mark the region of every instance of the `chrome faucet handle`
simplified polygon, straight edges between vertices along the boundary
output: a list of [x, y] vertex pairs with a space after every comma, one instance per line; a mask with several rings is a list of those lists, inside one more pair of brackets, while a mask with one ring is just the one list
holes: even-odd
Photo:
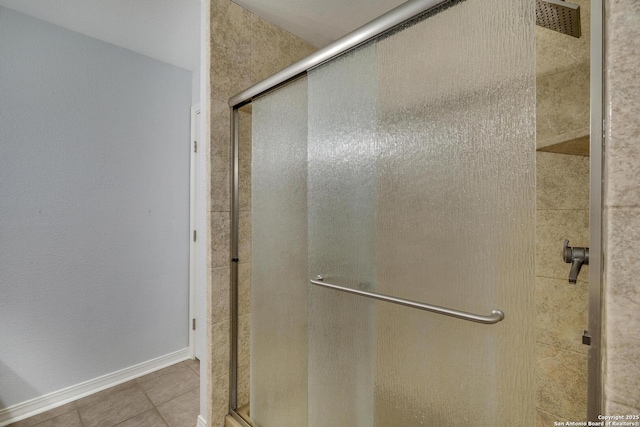
[[583, 265], [589, 265], [589, 247], [569, 247], [569, 240], [564, 239], [563, 247], [563, 259], [566, 263], [570, 263], [571, 265], [568, 281], [573, 284], [577, 283], [577, 278]]
[[572, 262], [571, 255], [571, 249], [573, 249], [569, 246], [569, 241], [570, 240], [566, 239], [563, 242], [563, 254], [562, 252], [564, 262], [566, 263], [570, 263]]

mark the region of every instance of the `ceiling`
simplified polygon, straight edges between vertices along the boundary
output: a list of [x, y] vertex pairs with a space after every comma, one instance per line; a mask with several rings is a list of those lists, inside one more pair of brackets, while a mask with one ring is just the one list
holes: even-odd
[[0, 0], [0, 5], [8, 8], [83, 34], [192, 71], [199, 67], [200, 47], [200, 0]]
[[404, 0], [269, 0], [232, 0], [236, 3], [250, 10], [271, 22], [307, 41], [317, 47], [323, 47], [399, 5], [406, 1]]
[[[0, 0], [0, 5], [71, 30], [189, 70], [195, 70], [199, 67], [200, 47], [200, 0]], [[232, 0], [317, 47], [323, 47], [404, 2], [403, 0]]]

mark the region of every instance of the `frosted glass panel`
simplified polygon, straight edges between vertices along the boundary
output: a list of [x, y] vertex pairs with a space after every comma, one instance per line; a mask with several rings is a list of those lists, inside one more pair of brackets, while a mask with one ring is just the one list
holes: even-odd
[[[534, 276], [535, 234], [535, 76], [534, 3], [529, 0], [456, 0], [444, 8], [311, 70], [307, 76], [253, 101], [251, 198], [252, 234], [251, 295], [251, 419], [260, 427], [517, 426], [535, 426]], [[479, 324], [309, 285], [308, 279], [321, 274], [327, 282], [485, 315], [498, 308], [505, 312], [505, 320], [494, 325]]]
[[495, 325], [482, 325], [318, 288], [309, 290], [309, 426], [343, 425], [356, 426], [533, 426], [535, 422], [534, 344], [535, 164], [534, 4], [527, 0], [465, 0], [309, 72], [309, 275], [322, 274], [330, 282], [485, 315], [498, 308], [506, 313], [505, 320]]
[[[322, 274], [327, 282], [374, 290], [375, 286], [376, 192], [376, 159], [377, 77], [375, 73], [376, 51], [371, 46], [353, 52], [311, 72], [309, 76], [308, 200], [309, 210], [309, 257], [310, 277]], [[309, 427], [343, 426], [368, 427], [373, 425], [374, 409], [373, 371], [375, 358], [375, 305], [371, 300], [311, 286], [309, 293]]]
[[307, 88], [305, 79], [301, 79], [253, 102], [252, 111], [252, 248], [251, 287], [251, 357], [250, 416], [256, 426], [270, 427], [307, 425], [307, 304], [307, 126]]

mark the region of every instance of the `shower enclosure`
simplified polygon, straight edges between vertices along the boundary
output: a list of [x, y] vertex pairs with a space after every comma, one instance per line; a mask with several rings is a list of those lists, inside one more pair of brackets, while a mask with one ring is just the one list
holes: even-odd
[[535, 4], [527, 0], [477, 0], [455, 1], [412, 0], [328, 47], [231, 99], [233, 140], [232, 289], [232, 329], [231, 410], [243, 414], [242, 423], [263, 427], [511, 425], [534, 426], [536, 417], [535, 374], [535, 199], [536, 147]]

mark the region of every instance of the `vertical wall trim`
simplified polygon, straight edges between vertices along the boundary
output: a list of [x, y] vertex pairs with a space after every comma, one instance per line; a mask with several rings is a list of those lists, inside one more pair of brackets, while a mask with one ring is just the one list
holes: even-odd
[[231, 123], [230, 125], [231, 133], [230, 137], [232, 154], [231, 159], [231, 204], [232, 208], [231, 213], [231, 237], [230, 296], [230, 314], [231, 318], [230, 327], [230, 351], [229, 400], [230, 412], [234, 412], [237, 407], [237, 367], [238, 345], [238, 257], [238, 242], [239, 232], [238, 228], [239, 214], [239, 179], [238, 162], [239, 140], [239, 113], [237, 109], [231, 107]]
[[200, 97], [201, 101], [200, 128], [199, 138], [201, 142], [199, 162], [201, 182], [199, 182], [200, 198], [198, 225], [206, 237], [199, 242], [201, 260], [197, 269], [206, 299], [207, 310], [203, 315], [204, 323], [201, 327], [206, 328], [204, 347], [201, 353], [200, 382], [200, 406], [199, 423], [212, 418], [209, 413], [212, 397], [210, 382], [212, 382], [210, 362], [212, 358], [208, 341], [211, 339], [211, 325], [209, 315], [211, 304], [211, 274], [209, 269], [211, 254], [211, 218], [209, 214], [209, 209], [211, 205], [211, 167], [210, 150], [211, 142], [210, 133], [211, 119], [210, 115], [211, 107], [211, 81], [210, 77], [211, 57], [210, 10], [211, 4], [209, 0], [203, 0], [201, 4], [200, 65]]
[[605, 67], [604, 42], [604, 0], [591, 0], [590, 106], [591, 115], [590, 122], [590, 243], [589, 278], [589, 332], [592, 338], [588, 354], [588, 377], [587, 416], [589, 421], [598, 421], [597, 417], [602, 413], [603, 404], [602, 381], [603, 364], [602, 337], [602, 324], [603, 316], [602, 291], [604, 262], [602, 242], [603, 184], [604, 153], [603, 146], [605, 142], [603, 133], [604, 103], [604, 90], [603, 71]]
[[[194, 152], [194, 141], [199, 140], [198, 134], [200, 129], [196, 129], [197, 121], [197, 115], [200, 114], [200, 103], [191, 107], [191, 135], [189, 143], [190, 157], [190, 230], [198, 230], [198, 218], [200, 214], [197, 210], [198, 206], [197, 200], [199, 195], [198, 183], [200, 178], [198, 175], [200, 171], [198, 167], [198, 153]], [[203, 345], [204, 343], [197, 343], [196, 332], [191, 326], [192, 319], [202, 314], [197, 312], [196, 306], [197, 272], [199, 256], [197, 242], [190, 238], [189, 253], [189, 317], [188, 321], [189, 337], [189, 358], [195, 358], [197, 344]], [[205, 318], [201, 323], [200, 327], [202, 328], [206, 322]]]

